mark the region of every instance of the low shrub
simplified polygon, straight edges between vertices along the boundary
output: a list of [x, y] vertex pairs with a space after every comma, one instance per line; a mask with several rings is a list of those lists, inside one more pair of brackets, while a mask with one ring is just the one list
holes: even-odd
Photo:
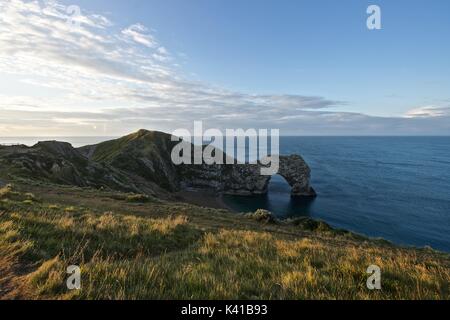
[[273, 214], [269, 211], [263, 209], [259, 209], [252, 213], [247, 213], [246, 216], [256, 221], [271, 224], [276, 223], [276, 219]]

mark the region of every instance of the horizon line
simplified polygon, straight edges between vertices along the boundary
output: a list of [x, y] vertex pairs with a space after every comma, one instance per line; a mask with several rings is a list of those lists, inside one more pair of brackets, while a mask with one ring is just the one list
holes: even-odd
[[[342, 135], [280, 135], [280, 137], [450, 137], [450, 134], [436, 134], [408, 135], [406, 134], [392, 135], [347, 135]], [[122, 135], [38, 135], [34, 136], [30, 135], [24, 136], [0, 136], [0, 138], [9, 138], [7, 139], [16, 138], [120, 138], [134, 133], [136, 132], [131, 133]], [[173, 135], [170, 133], [159, 131], [160, 132], [165, 133], [169, 135]], [[227, 137], [225, 134], [223, 137]], [[197, 136], [191, 136], [194, 137], [199, 137]], [[157, 130], [153, 132], [158, 132]]]

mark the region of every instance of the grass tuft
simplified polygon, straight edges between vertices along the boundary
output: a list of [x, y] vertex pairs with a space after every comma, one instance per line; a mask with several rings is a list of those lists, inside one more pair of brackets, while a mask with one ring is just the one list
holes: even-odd
[[254, 212], [245, 214], [245, 216], [256, 221], [265, 223], [270, 224], [276, 223], [276, 219], [273, 214], [269, 211], [263, 209], [259, 209]]
[[151, 198], [149, 196], [140, 194], [132, 194], [134, 195], [129, 195], [126, 197], [126, 201], [128, 202], [139, 203], [143, 203], [150, 202]]

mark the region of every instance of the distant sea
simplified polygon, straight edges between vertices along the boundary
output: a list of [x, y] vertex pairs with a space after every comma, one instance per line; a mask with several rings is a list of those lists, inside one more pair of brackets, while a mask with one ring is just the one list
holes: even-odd
[[[400, 245], [430, 246], [436, 249], [450, 252], [450, 137], [282, 137], [280, 143], [281, 154], [297, 153], [303, 156], [312, 169], [312, 185], [318, 194], [315, 200], [293, 200], [290, 196], [290, 187], [282, 177], [276, 176], [272, 178], [269, 195], [260, 197], [249, 197], [226, 196], [224, 200], [229, 207], [241, 211], [251, 211], [261, 208], [268, 209], [281, 218], [305, 216], [323, 220], [335, 227], [346, 229], [373, 237], [382, 237]], [[55, 139], [72, 143], [76, 147], [111, 139], [107, 137], [59, 137]], [[56, 138], [0, 138], [0, 143], [20, 143], [31, 145], [40, 140], [52, 140]]]
[[82, 146], [96, 144], [105, 141], [117, 138], [118, 137], [0, 137], [0, 144], [8, 144], [6, 145], [15, 144], [23, 144], [28, 146], [32, 146], [40, 141], [49, 141], [54, 140], [66, 142], [70, 143], [73, 147], [77, 148]]

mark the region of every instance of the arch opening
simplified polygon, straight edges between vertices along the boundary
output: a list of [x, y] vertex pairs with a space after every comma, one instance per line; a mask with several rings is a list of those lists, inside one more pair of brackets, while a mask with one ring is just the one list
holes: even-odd
[[268, 184], [268, 194], [271, 195], [283, 195], [287, 197], [291, 197], [292, 188], [290, 184], [288, 182], [282, 175], [278, 174], [272, 176], [269, 181]]
[[[301, 216], [310, 216], [312, 206], [314, 202], [314, 197], [301, 197], [293, 195], [293, 187], [285, 177], [279, 173], [269, 178], [267, 188], [267, 192], [265, 196], [263, 208], [268, 210], [280, 217]], [[262, 201], [259, 205], [263, 204]]]

